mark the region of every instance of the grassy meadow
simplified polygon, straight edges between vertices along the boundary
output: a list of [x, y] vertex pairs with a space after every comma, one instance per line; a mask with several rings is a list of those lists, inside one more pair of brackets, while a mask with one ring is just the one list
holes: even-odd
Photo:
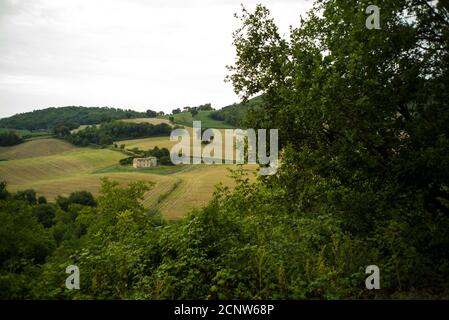
[[[214, 128], [219, 129], [234, 128], [233, 126], [226, 123], [222, 121], [218, 121], [210, 118], [210, 114], [214, 111], [200, 111], [194, 118], [190, 112], [183, 112], [173, 115], [175, 124], [184, 126], [188, 127], [192, 127], [192, 123], [195, 119], [195, 121], [202, 121], [202, 128]], [[170, 116], [164, 116], [164, 119], [168, 119]]]
[[138, 139], [128, 140], [123, 140], [114, 142], [118, 145], [120, 145], [124, 144], [126, 149], [130, 149], [137, 148], [143, 150], [153, 149], [153, 148], [157, 146], [160, 148], [165, 148], [169, 149], [177, 143], [176, 141], [170, 141], [170, 137], [153, 137], [149, 138]]
[[69, 151], [75, 150], [77, 148], [67, 142], [61, 140], [51, 139], [34, 139], [36, 140], [27, 141], [21, 144], [14, 146], [4, 147], [0, 147], [0, 159], [5, 160], [12, 160], [38, 157], [54, 155], [60, 154]]
[[[178, 141], [171, 141], [169, 137], [152, 137], [150, 138], [137, 139], [116, 141], [115, 144], [119, 145], [125, 145], [125, 149], [132, 149], [137, 148], [141, 150], [147, 150], [155, 148], [153, 147], [165, 148], [170, 149], [178, 143]], [[222, 137], [222, 158], [226, 159], [230, 158], [231, 159], [235, 158], [235, 154], [236, 140], [234, 139], [233, 157], [227, 157], [225, 153], [225, 147], [226, 149], [225, 140], [225, 128], [217, 129], [221, 133]], [[207, 145], [201, 145], [201, 151], [194, 148], [191, 140], [191, 147], [190, 151], [192, 156], [195, 150], [198, 154], [198, 152], [202, 152]], [[190, 127], [186, 127], [185, 130], [187, 130], [191, 139], [193, 139], [193, 129]]]
[[165, 123], [169, 125], [173, 125], [172, 124], [169, 120], [160, 118], [133, 118], [131, 119], [124, 119], [120, 121], [122, 121], [132, 123], [147, 123], [151, 124], [156, 125], [163, 123]]

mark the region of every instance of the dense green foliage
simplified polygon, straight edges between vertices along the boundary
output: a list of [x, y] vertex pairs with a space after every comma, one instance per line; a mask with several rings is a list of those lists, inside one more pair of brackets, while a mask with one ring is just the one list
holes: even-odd
[[196, 117], [194, 116], [198, 115], [199, 112], [196, 108], [192, 108], [188, 111], [191, 113], [192, 117]]
[[103, 145], [109, 145], [117, 140], [121, 140], [141, 138], [160, 136], [166, 136], [170, 135], [172, 129], [170, 125], [163, 123], [155, 125], [148, 123], [135, 123], [119, 121], [114, 121], [102, 124], [98, 126], [90, 126], [82, 130], [70, 134], [70, 132], [66, 130], [58, 131], [59, 136], [68, 140], [76, 145], [82, 146], [86, 146], [90, 144]]
[[281, 170], [267, 183], [285, 187], [280, 201], [287, 203], [290, 211], [320, 216], [320, 212], [331, 214], [332, 219], [341, 222], [342, 230], [350, 237], [380, 252], [371, 262], [380, 266], [392, 289], [409, 291], [418, 290], [444, 292], [449, 285], [449, 151], [448, 110], [449, 86], [449, 10], [447, 2], [439, 2], [435, 8], [426, 1], [381, 1], [381, 30], [367, 30], [365, 9], [371, 1], [328, 0], [316, 2], [315, 10], [292, 32], [290, 40], [281, 38], [266, 8], [259, 6], [254, 13], [243, 11], [242, 26], [234, 35], [238, 56], [230, 77], [237, 92], [247, 97], [263, 92], [267, 107], [248, 115], [253, 127], [279, 128], [280, 143], [284, 150]]
[[159, 114], [155, 111], [151, 110], [147, 110], [146, 113], [147, 117], [152, 118], [156, 118], [158, 115]]
[[35, 190], [30, 189], [26, 190], [22, 190], [15, 193], [14, 198], [18, 200], [22, 200], [27, 202], [32, 205], [34, 205], [38, 203], [38, 201]]
[[33, 212], [33, 207], [28, 201], [6, 197], [0, 201], [0, 238], [2, 239], [0, 243], [0, 299], [22, 299], [30, 295], [31, 284], [39, 273], [39, 266], [43, 264], [46, 258], [52, 251], [55, 247], [55, 243], [51, 234], [43, 225], [39, 223]]
[[0, 133], [0, 146], [11, 146], [19, 144], [23, 142], [23, 138], [19, 135], [13, 131], [3, 131], [1, 132]]
[[211, 104], [212, 103], [207, 103], [196, 107], [195, 108], [200, 111], [210, 111], [214, 110], [214, 109]]
[[[2, 252], [1, 282], [3, 298], [88, 299], [252, 299], [369, 298], [392, 298], [447, 297], [447, 284], [444, 280], [444, 270], [438, 274], [438, 282], [432, 283], [415, 272], [420, 265], [413, 249], [401, 243], [397, 236], [404, 226], [392, 225], [382, 234], [368, 240], [356, 239], [344, 230], [344, 220], [338, 218], [337, 208], [326, 207], [306, 212], [291, 209], [285, 202], [285, 186], [269, 185], [263, 182], [250, 183], [241, 170], [234, 173], [238, 183], [234, 192], [220, 186], [212, 202], [204, 209], [194, 211], [182, 221], [167, 223], [156, 212], [142, 208], [140, 200], [149, 187], [140, 181], [123, 189], [116, 183], [105, 180], [96, 208], [72, 204], [63, 210], [59, 207], [32, 206], [28, 203], [15, 200], [0, 200], [0, 232], [7, 237], [8, 244], [29, 249], [18, 252], [5, 248]], [[382, 267], [382, 290], [374, 292], [364, 289], [364, 267], [374, 261]], [[79, 266], [81, 274], [81, 290], [65, 289], [65, 268], [69, 265]], [[319, 198], [332, 197], [332, 193], [323, 194], [321, 189], [309, 190], [309, 196]], [[12, 268], [10, 264], [18, 258], [25, 267]], [[8, 221], [13, 217], [28, 217], [26, 229], [22, 227], [25, 219]], [[395, 255], [386, 256], [384, 250], [395, 250]]]
[[10, 194], [7, 190], [7, 183], [4, 181], [0, 181], [0, 200], [3, 200], [9, 197], [10, 195]]
[[105, 108], [93, 107], [81, 107], [69, 106], [71, 107], [49, 108], [26, 113], [18, 114], [8, 118], [0, 119], [0, 127], [31, 130], [40, 130], [38, 129], [50, 130], [60, 126], [65, 126], [70, 129], [75, 129], [82, 125], [89, 125], [121, 119], [147, 117], [146, 113], [142, 113], [130, 110], [126, 110], [104, 107]]
[[[237, 186], [233, 192], [221, 185], [206, 208], [193, 210], [184, 220], [165, 222], [156, 210], [143, 208], [141, 201], [150, 186], [137, 181], [124, 188], [106, 179], [94, 206], [59, 201], [55, 207], [36, 203], [31, 191], [20, 197], [9, 194], [4, 183], [0, 183], [0, 298], [103, 299], [284, 299], [449, 298], [449, 139], [448, 135], [449, 67], [449, 10], [441, 0], [435, 9], [425, 1], [382, 0], [382, 29], [368, 31], [365, 27], [367, 1], [322, 0], [287, 40], [280, 37], [267, 9], [259, 5], [254, 13], [242, 11], [242, 27], [234, 35], [238, 58], [229, 75], [237, 92], [245, 96], [264, 94], [264, 105], [245, 116], [252, 127], [278, 128], [282, 148], [280, 166], [276, 174], [251, 182], [241, 169], [233, 173]], [[381, 269], [381, 290], [365, 290], [365, 267], [374, 264]], [[81, 289], [72, 291], [65, 288], [67, 265], [77, 265], [81, 273]], [[405, 13], [415, 18], [404, 18]]]
[[48, 136], [52, 135], [50, 130], [37, 130], [33, 131], [21, 129], [5, 128], [0, 128], [0, 135], [11, 132], [15, 133], [18, 136], [25, 140], [28, 139], [40, 137]]
[[70, 194], [69, 197], [59, 196], [57, 197], [56, 202], [59, 207], [64, 210], [67, 211], [71, 204], [77, 204], [85, 206], [92, 206], [92, 207], [96, 206], [96, 202], [93, 196], [90, 192], [84, 191], [77, 191]]
[[156, 157], [158, 165], [173, 165], [170, 158], [170, 151], [166, 148], [158, 148], [157, 146], [152, 149], [151, 149], [144, 153], [146, 157]]
[[0, 134], [6, 133], [10, 131], [12, 131], [18, 135], [24, 137], [22, 136], [27, 136], [32, 134], [31, 131], [27, 130], [10, 129], [8, 128], [0, 128]]

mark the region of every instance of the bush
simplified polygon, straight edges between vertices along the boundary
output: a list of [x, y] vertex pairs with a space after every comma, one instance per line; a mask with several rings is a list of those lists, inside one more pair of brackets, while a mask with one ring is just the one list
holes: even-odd
[[47, 204], [47, 199], [43, 196], [39, 196], [38, 201], [37, 199], [38, 204]]
[[54, 225], [54, 220], [56, 212], [56, 206], [51, 204], [41, 204], [33, 208], [33, 213], [39, 223], [43, 225], [45, 228], [49, 228]]
[[58, 196], [56, 199], [56, 202], [59, 207], [65, 211], [69, 210], [70, 205], [75, 204], [81, 205], [84, 206], [89, 206], [93, 207], [96, 206], [96, 202], [93, 196], [90, 192], [86, 191], [77, 191], [79, 192], [75, 192], [71, 193], [69, 197]]
[[9, 131], [3, 132], [0, 132], [0, 146], [11, 146], [19, 144], [23, 142], [23, 141], [22, 137], [18, 135], [18, 134], [11, 130]]
[[156, 146], [152, 149], [147, 151], [145, 154], [146, 157], [156, 157], [158, 161], [158, 164], [163, 165], [174, 165], [171, 161], [170, 155], [170, 151], [166, 148], [161, 148], [161, 149]]
[[90, 192], [86, 191], [77, 191], [79, 192], [74, 192], [70, 194], [68, 200], [70, 204], [79, 204], [85, 206], [96, 206], [96, 201], [95, 201], [93, 196]]
[[19, 191], [15, 194], [14, 198], [19, 200], [23, 200], [28, 202], [29, 204], [33, 205], [37, 204], [37, 200], [36, 193], [34, 190], [30, 189], [27, 190]]
[[130, 157], [123, 159], [119, 160], [120, 165], [124, 165], [122, 166], [133, 164], [133, 159], [136, 157]]
[[147, 110], [146, 113], [147, 117], [152, 118], [156, 118], [158, 114], [156, 111], [151, 110]]
[[2, 200], [7, 199], [10, 195], [7, 189], [7, 182], [5, 181], [0, 181], [0, 200]]

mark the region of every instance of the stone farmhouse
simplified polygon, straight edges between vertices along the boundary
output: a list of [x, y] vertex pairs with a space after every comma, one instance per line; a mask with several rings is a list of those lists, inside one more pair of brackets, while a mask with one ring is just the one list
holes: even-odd
[[133, 161], [133, 167], [136, 169], [141, 168], [145, 168], [157, 166], [157, 158], [155, 157], [150, 157], [146, 158], [134, 158]]

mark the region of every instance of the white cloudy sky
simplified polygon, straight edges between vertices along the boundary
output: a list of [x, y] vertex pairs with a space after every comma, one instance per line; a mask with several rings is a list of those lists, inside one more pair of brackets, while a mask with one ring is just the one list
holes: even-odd
[[168, 112], [177, 107], [192, 106], [209, 102], [216, 108], [238, 101], [231, 84], [223, 81], [227, 72], [225, 66], [234, 61], [231, 33], [239, 24], [232, 14], [240, 11], [240, 3], [252, 10], [257, 2], [267, 5], [283, 33], [287, 33], [289, 25], [297, 26], [301, 15], [313, 4], [311, 0], [260, 0], [256, 1], [230, 0], [0, 0], [0, 117], [52, 106], [80, 105], [85, 106], [108, 106], [141, 110], [151, 109]]

